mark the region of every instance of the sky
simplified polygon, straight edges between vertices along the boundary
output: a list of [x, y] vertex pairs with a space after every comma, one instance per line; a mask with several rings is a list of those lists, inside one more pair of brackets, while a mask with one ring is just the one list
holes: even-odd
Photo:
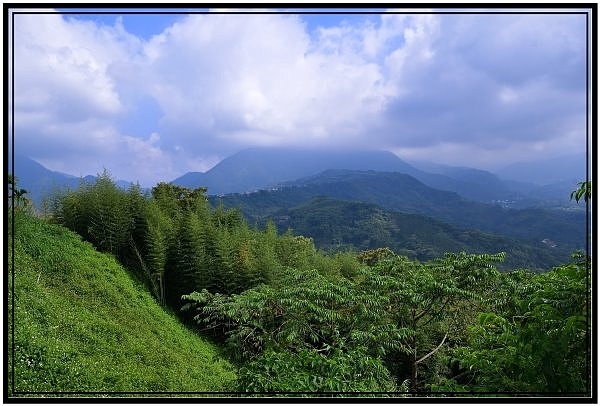
[[586, 153], [587, 39], [586, 14], [523, 12], [505, 15], [488, 8], [480, 14], [372, 10], [369, 14], [343, 14], [344, 9], [336, 9], [336, 14], [262, 13], [232, 13], [225, 10], [194, 10], [202, 13], [165, 14], [169, 9], [153, 9], [160, 14], [128, 14], [126, 9], [111, 9], [119, 14], [89, 14], [43, 13], [32, 9], [14, 15], [11, 30], [15, 46], [8, 49], [14, 64], [14, 99], [9, 98], [9, 125], [14, 114], [14, 153], [34, 159], [51, 169], [79, 176], [101, 173], [105, 167], [114, 178], [140, 182], [143, 187], [174, 179], [189, 171], [206, 171], [221, 160], [245, 148], [261, 146], [390, 150], [402, 158], [494, 170], [515, 162]]

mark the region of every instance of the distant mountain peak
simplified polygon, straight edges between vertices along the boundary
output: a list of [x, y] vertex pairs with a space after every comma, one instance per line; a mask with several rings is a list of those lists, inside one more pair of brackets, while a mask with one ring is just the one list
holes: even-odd
[[208, 194], [242, 193], [271, 186], [303, 177], [314, 175], [328, 169], [369, 170], [410, 172], [416, 170], [390, 151], [382, 151], [347, 149], [330, 150], [326, 149], [295, 149], [283, 147], [273, 148], [262, 148], [256, 147], [243, 150], [224, 159], [206, 173], [190, 172], [176, 179], [172, 183], [182, 186], [194, 188], [199, 187], [208, 187]]
[[[48, 169], [38, 162], [28, 157], [15, 154], [14, 161], [14, 175], [18, 181], [19, 187], [26, 189], [35, 206], [39, 207], [43, 199], [57, 190], [67, 188], [74, 189], [78, 187], [81, 181], [92, 182], [97, 178], [93, 175], [88, 175], [80, 177]], [[130, 181], [118, 180], [114, 182], [120, 187], [125, 189], [131, 185]], [[9, 172], [13, 170], [12, 159], [9, 154], [8, 168]]]

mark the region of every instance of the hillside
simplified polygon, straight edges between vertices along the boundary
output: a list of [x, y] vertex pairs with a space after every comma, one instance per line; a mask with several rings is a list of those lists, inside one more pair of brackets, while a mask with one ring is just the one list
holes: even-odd
[[514, 190], [509, 182], [504, 182], [490, 172], [468, 168], [443, 172], [415, 167], [389, 151], [367, 150], [311, 150], [276, 148], [251, 148], [227, 157], [207, 172], [189, 172], [171, 182], [177, 185], [193, 188], [207, 186], [209, 195], [250, 192], [254, 190], [273, 187], [277, 184], [315, 175], [326, 170], [347, 170], [396, 172], [412, 176], [428, 186], [440, 190], [455, 192], [469, 199], [485, 202], [496, 200], [510, 200], [517, 204], [522, 201], [531, 202], [526, 189]]
[[503, 269], [526, 268], [537, 271], [547, 269], [569, 258], [569, 251], [548, 247], [542, 244], [535, 246], [491, 234], [458, 228], [422, 215], [401, 213], [383, 209], [373, 204], [337, 200], [327, 197], [317, 197], [295, 207], [278, 211], [272, 216], [281, 232], [290, 227], [296, 234], [312, 237], [318, 247], [327, 250], [337, 250], [347, 248], [362, 250], [384, 247], [388, 247], [399, 254], [425, 261], [442, 256], [447, 252], [491, 253], [507, 252], [506, 261], [498, 266]]
[[548, 210], [533, 208], [517, 210], [468, 200], [455, 193], [434, 189], [407, 175], [390, 172], [358, 171], [326, 171], [318, 175], [293, 182], [272, 190], [262, 190], [254, 193], [225, 195], [219, 198], [210, 198], [213, 204], [221, 203], [226, 207], [237, 207], [252, 221], [259, 221], [275, 214], [278, 210], [291, 208], [318, 196], [328, 196], [336, 199], [372, 203], [387, 209], [406, 213], [421, 214], [462, 228], [473, 229], [501, 235], [539, 245], [545, 239], [553, 240], [561, 249], [574, 250], [585, 246], [585, 211]]
[[[501, 203], [512, 208], [522, 208], [539, 206], [548, 207], [576, 207], [577, 203], [569, 199], [570, 193], [578, 182], [586, 178], [585, 169], [585, 157], [575, 156], [564, 160], [554, 159], [529, 163], [517, 163], [500, 170], [495, 174], [477, 169], [436, 164], [428, 162], [420, 162], [410, 161], [410, 164], [427, 173], [442, 175], [463, 183], [468, 187], [476, 186], [475, 190], [471, 192], [455, 188], [454, 191], [466, 197], [487, 196], [493, 196], [489, 191], [490, 189], [502, 196]], [[444, 189], [444, 185], [437, 185], [439, 189]]]
[[[9, 338], [14, 330], [14, 343], [9, 339], [9, 365], [8, 384], [9, 396], [38, 396], [50, 393], [78, 392], [82, 393], [117, 392], [151, 392], [211, 392], [231, 390], [236, 375], [231, 364], [220, 357], [218, 348], [201, 338], [181, 324], [174, 315], [165, 312], [144, 288], [111, 256], [99, 253], [77, 235], [59, 226], [51, 225], [34, 218], [16, 215], [13, 256], [9, 248], [8, 263], [10, 271], [14, 263], [14, 287], [9, 275], [8, 320]], [[14, 326], [11, 318], [14, 310]]]

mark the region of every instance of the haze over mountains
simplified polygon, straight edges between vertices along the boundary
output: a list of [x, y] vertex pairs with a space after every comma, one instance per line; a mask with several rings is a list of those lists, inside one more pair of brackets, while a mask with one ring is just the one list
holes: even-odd
[[[230, 156], [205, 173], [190, 172], [171, 182], [188, 188], [207, 187], [211, 204], [239, 209], [251, 223], [263, 224], [270, 219], [276, 221], [281, 232], [290, 227], [294, 232], [313, 237], [320, 248], [328, 249], [348, 245], [359, 249], [372, 248], [380, 243], [423, 259], [438, 255], [446, 250], [513, 251], [507, 264], [541, 269], [565, 261], [573, 250], [584, 248], [586, 243], [585, 207], [569, 200], [569, 194], [578, 181], [585, 179], [585, 163], [572, 159], [557, 167], [549, 178], [550, 184], [544, 185], [514, 180], [519, 168], [524, 171], [523, 179], [540, 182], [544, 179], [527, 164], [512, 165], [503, 170], [504, 176], [514, 179], [504, 179], [488, 171], [422, 162], [407, 162], [388, 151], [318, 151], [275, 148], [252, 148]], [[16, 156], [15, 171], [20, 187], [27, 189], [38, 208], [42, 197], [56, 189], [78, 187], [81, 178], [47, 169], [29, 158]], [[116, 181], [124, 189], [131, 184], [127, 181]], [[95, 177], [88, 174], [83, 180], [92, 182]]]
[[[15, 155], [14, 166], [14, 174], [17, 178], [19, 187], [27, 190], [30, 198], [38, 208], [42, 202], [43, 198], [56, 191], [67, 188], [74, 189], [83, 181], [92, 182], [97, 176], [89, 174], [81, 177], [50, 170], [34, 160], [24, 156], [19, 155]], [[121, 180], [115, 181], [120, 187], [127, 188], [132, 182]], [[8, 166], [8, 171], [12, 172], [12, 158], [9, 153]]]
[[[500, 201], [512, 202], [510, 207], [524, 207], [551, 201], [569, 205], [568, 195], [577, 182], [585, 179], [585, 158], [572, 156], [540, 162], [520, 163], [507, 166], [496, 174], [480, 169], [442, 165], [429, 162], [406, 161], [387, 151], [327, 150], [303, 150], [284, 148], [249, 148], [226, 158], [206, 172], [189, 172], [171, 181], [175, 184], [187, 187], [208, 187], [208, 195], [221, 195], [229, 193], [242, 193], [275, 186], [304, 177], [312, 176], [329, 169], [366, 170], [398, 172], [412, 176], [432, 188], [455, 192], [466, 198], [488, 203]], [[17, 155], [15, 161], [15, 174], [23, 185], [28, 187], [35, 200], [55, 186], [76, 187], [80, 180], [77, 176], [49, 170], [29, 158]], [[126, 188], [134, 179], [117, 181]], [[87, 174], [83, 179], [92, 180], [95, 174]], [[9, 155], [9, 169], [12, 163]]]
[[[456, 192], [467, 198], [488, 203], [501, 201], [514, 207], [525, 207], [539, 204], [543, 200], [561, 204], [569, 204], [568, 193], [563, 186], [566, 181], [572, 188], [579, 180], [585, 179], [585, 161], [576, 166], [576, 158], [571, 159], [572, 164], [565, 167], [566, 171], [561, 179], [555, 171], [552, 181], [544, 184], [541, 177], [526, 177], [526, 179], [536, 179], [543, 183], [537, 184], [522, 181], [515, 169], [509, 169], [504, 172], [509, 175], [505, 180], [490, 172], [478, 169], [447, 166], [428, 163], [410, 164], [391, 152], [383, 151], [306, 150], [275, 148], [251, 148], [228, 157], [207, 172], [190, 172], [174, 180], [174, 184], [187, 187], [207, 186], [209, 195], [217, 195], [248, 192], [263, 188], [273, 187], [281, 183], [316, 174], [329, 169], [368, 170], [398, 172], [412, 176], [432, 188]], [[521, 168], [527, 173], [531, 170], [531, 165], [521, 164]], [[548, 165], [554, 165], [558, 168], [564, 168], [554, 162]]]
[[204, 173], [198, 172], [190, 172], [174, 180], [174, 184], [187, 187], [197, 187], [201, 185], [208, 187], [209, 193], [219, 195], [229, 193], [238, 193], [251, 191], [276, 185], [282, 182], [294, 180], [303, 177], [316, 174], [328, 169], [370, 170], [383, 171], [395, 171], [412, 174], [419, 171], [403, 161], [391, 152], [379, 151], [341, 151], [303, 150], [279, 148], [250, 148], [242, 151], [223, 160], [210, 170]]

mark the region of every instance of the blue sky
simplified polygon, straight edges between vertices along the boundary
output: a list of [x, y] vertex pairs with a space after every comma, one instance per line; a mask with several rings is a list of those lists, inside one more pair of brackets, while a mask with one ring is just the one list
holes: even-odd
[[186, 16], [181, 14], [165, 14], [161, 13], [159, 14], [100, 14], [78, 15], [73, 15], [70, 17], [80, 20], [89, 20], [102, 25], [109, 26], [113, 26], [116, 22], [120, 18], [127, 32], [144, 39], [148, 39], [153, 36], [161, 33], [164, 29]]
[[[99, 9], [89, 8], [87, 9], [56, 9], [57, 12], [63, 12], [71, 18], [82, 20], [89, 20], [101, 25], [113, 26], [119, 18], [128, 32], [141, 38], [148, 40], [153, 36], [159, 34], [174, 23], [183, 19], [188, 15], [186, 9], [193, 13], [210, 13], [210, 9], [187, 9], [178, 8], [170, 9], [166, 8], [160, 9], [143, 9], [143, 13], [136, 9]], [[386, 9], [349, 9], [281, 9], [282, 14], [300, 11], [309, 33], [321, 27], [331, 27], [343, 24], [355, 24], [367, 21], [378, 22], [379, 13], [384, 13]], [[69, 14], [80, 12], [85, 12], [85, 14]], [[214, 13], [220, 13], [217, 9]]]
[[16, 14], [14, 19], [15, 59], [15, 152], [29, 156], [52, 169], [76, 175], [95, 174], [106, 168], [117, 178], [131, 180], [149, 186], [159, 181], [170, 181], [188, 171], [205, 171], [235, 151], [254, 146], [288, 146], [324, 148], [388, 149], [403, 158], [488, 169], [500, 168], [514, 162], [586, 153], [586, 15], [529, 13], [503, 14], [378, 13], [374, 14], [129, 14], [121, 8], [118, 14]]

